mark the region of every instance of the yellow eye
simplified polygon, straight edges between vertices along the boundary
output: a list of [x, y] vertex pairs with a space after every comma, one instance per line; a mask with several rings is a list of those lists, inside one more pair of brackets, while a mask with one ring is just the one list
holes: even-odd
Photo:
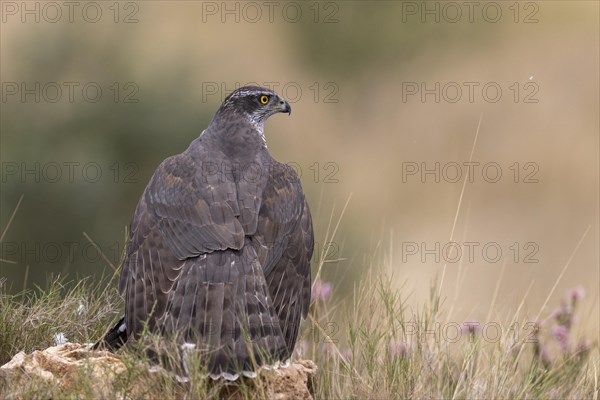
[[260, 98], [260, 103], [264, 105], [268, 103], [269, 99], [269, 97], [265, 95], [262, 95]]

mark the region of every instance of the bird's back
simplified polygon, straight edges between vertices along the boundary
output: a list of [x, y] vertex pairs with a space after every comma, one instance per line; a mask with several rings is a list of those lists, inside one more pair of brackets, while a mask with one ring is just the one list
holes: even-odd
[[127, 338], [139, 338], [145, 329], [164, 338], [172, 339], [183, 349], [192, 349], [204, 359], [208, 374], [234, 379], [242, 372], [251, 373], [261, 366], [284, 361], [291, 356], [301, 317], [306, 315], [310, 298], [310, 260], [312, 253], [313, 237], [309, 211], [297, 176], [291, 167], [273, 161], [264, 144], [262, 132], [254, 130], [254, 124], [233, 120], [216, 121], [218, 113], [209, 128], [182, 153], [168, 158], [159, 165], [140, 199], [131, 222], [129, 240], [120, 280], [120, 288], [125, 300], [125, 325]]

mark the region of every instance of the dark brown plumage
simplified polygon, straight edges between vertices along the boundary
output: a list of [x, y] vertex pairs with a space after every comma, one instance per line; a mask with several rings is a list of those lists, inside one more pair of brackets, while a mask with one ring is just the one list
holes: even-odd
[[129, 241], [120, 279], [120, 289], [125, 299], [125, 317], [104, 339], [104, 343], [114, 347], [128, 338], [139, 338], [145, 323], [152, 332], [168, 337], [175, 335], [182, 345], [192, 347], [205, 356], [210, 376], [234, 379], [243, 371], [250, 372], [263, 365], [286, 360], [291, 356], [297, 336], [301, 317], [306, 317], [310, 301], [310, 261], [313, 249], [313, 233], [310, 213], [297, 175], [292, 168], [270, 158], [263, 132], [264, 121], [276, 112], [290, 112], [290, 105], [271, 90], [257, 87], [242, 87], [227, 97], [207, 128], [183, 153], [167, 158], [156, 170], [140, 199], [131, 222]]

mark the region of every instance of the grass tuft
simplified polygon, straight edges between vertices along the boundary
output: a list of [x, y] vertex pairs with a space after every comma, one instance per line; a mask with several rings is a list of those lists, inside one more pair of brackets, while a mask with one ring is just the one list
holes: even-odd
[[[584, 299], [582, 291], [574, 291], [542, 321], [531, 322], [516, 315], [499, 324], [502, 334], [495, 340], [488, 340], [476, 322], [457, 323], [447, 318], [443, 300], [439, 295], [437, 282], [433, 282], [428, 302], [415, 309], [410, 308], [403, 287], [397, 288], [387, 266], [371, 265], [349, 295], [342, 296], [330, 287], [313, 302], [309, 318], [304, 324], [294, 358], [310, 358], [320, 367], [312, 388], [316, 398], [525, 398], [564, 399], [597, 398], [599, 362], [597, 344], [574, 336], [575, 317]], [[6, 363], [19, 351], [31, 352], [53, 346], [56, 335], [62, 333], [70, 342], [89, 343], [97, 340], [122, 313], [122, 302], [112, 280], [67, 282], [51, 278], [46, 289], [38, 288], [9, 296], [5, 281], [0, 281], [0, 364]], [[260, 380], [245, 379], [236, 384], [222, 382], [215, 384], [204, 374], [202, 364], [193, 359], [188, 360], [189, 382], [181, 382], [164, 369], [153, 369], [144, 344], [123, 348], [118, 353], [125, 367], [116, 377], [106, 393], [129, 399], [148, 398], [210, 398], [234, 396], [245, 399], [268, 398]], [[83, 368], [78, 379], [67, 387], [37, 380], [20, 384], [21, 398], [93, 398], [97, 395], [92, 370]], [[525, 336], [513, 326], [530, 327]], [[178, 362], [175, 357], [164, 365]]]

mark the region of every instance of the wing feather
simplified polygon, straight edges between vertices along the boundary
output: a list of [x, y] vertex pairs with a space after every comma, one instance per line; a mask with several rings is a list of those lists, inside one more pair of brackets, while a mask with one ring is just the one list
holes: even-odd
[[197, 176], [201, 162], [195, 159], [187, 152], [166, 159], [157, 169], [144, 193], [144, 198], [149, 207], [149, 211], [154, 213], [164, 240], [178, 259], [182, 260], [215, 250], [240, 249], [243, 244], [244, 230], [238, 219], [239, 211], [235, 205], [237, 188], [235, 182], [225, 179], [215, 179], [205, 180]]
[[281, 164], [273, 165], [271, 180], [266, 188], [260, 215], [257, 233], [253, 239], [257, 245], [274, 308], [279, 318], [279, 323], [287, 345], [287, 357], [291, 356], [297, 337], [301, 318], [306, 317], [310, 303], [310, 262], [314, 246], [314, 239], [310, 211], [304, 198], [298, 177], [291, 167]]
[[165, 335], [178, 335], [181, 340], [195, 343], [208, 356], [208, 367], [211, 374], [228, 374], [240, 369], [251, 371], [258, 365], [288, 358], [291, 354], [297, 337], [301, 317], [305, 317], [310, 301], [310, 261], [313, 249], [313, 236], [310, 214], [297, 176], [290, 167], [274, 162], [268, 174], [247, 179], [223, 179], [222, 174], [204, 174], [203, 159], [219, 164], [224, 155], [204, 149], [197, 138], [186, 152], [167, 159], [158, 167], [139, 202], [132, 220], [127, 251], [119, 286], [126, 300], [125, 320], [129, 336], [139, 337], [146, 321], [152, 331]]

